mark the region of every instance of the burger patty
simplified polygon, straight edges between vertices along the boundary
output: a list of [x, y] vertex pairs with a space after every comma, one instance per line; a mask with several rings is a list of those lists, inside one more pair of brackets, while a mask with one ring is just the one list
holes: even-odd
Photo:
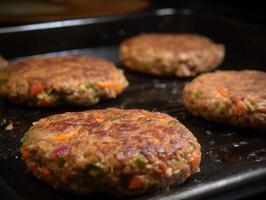
[[100, 99], [109, 98], [114, 98], [127, 87], [128, 83], [121, 70], [116, 68], [113, 63], [103, 60], [85, 56], [72, 56], [50, 57], [43, 57], [39, 56], [26, 59], [21, 61], [13, 62], [6, 67], [0, 68], [0, 95], [8, 98], [14, 102], [19, 103], [27, 103], [28, 105], [51, 106], [59, 104], [72, 104], [88, 106], [97, 103]]
[[226, 123], [229, 124], [244, 127], [248, 127], [264, 130], [266, 129], [266, 73], [261, 71], [249, 70], [245, 70], [241, 71], [219, 71], [212, 73], [208, 73], [201, 75], [193, 80], [192, 82], [186, 85], [183, 91], [183, 103], [192, 114], [204, 117], [204, 118]]
[[224, 46], [220, 44], [216, 44], [206, 37], [192, 34], [160, 34], [152, 33], [150, 34], [142, 34], [125, 40], [120, 46], [119, 53], [122, 64], [132, 70], [159, 76], [170, 76], [185, 77], [194, 76], [200, 73], [214, 69], [222, 62], [225, 53]]
[[102, 192], [108, 194], [118, 196], [131, 196], [141, 194], [154, 189], [164, 189], [183, 182], [193, 173], [199, 172], [199, 166], [201, 158], [200, 146], [196, 139], [189, 130], [184, 127], [179, 121], [165, 114], [137, 109], [128, 110], [110, 108], [102, 110], [94, 110], [82, 112], [58, 114], [40, 120], [31, 127], [22, 140], [23, 143], [21, 149], [22, 158], [26, 164], [27, 168], [38, 178], [57, 188], [81, 194], [98, 193]]

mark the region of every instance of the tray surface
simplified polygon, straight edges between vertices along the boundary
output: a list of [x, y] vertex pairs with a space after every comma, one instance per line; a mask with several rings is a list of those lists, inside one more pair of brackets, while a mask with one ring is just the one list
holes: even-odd
[[[180, 100], [180, 93], [184, 85], [193, 79], [160, 78], [141, 74], [125, 70], [130, 85], [125, 92], [116, 99], [102, 102], [95, 106], [87, 108], [81, 107], [31, 108], [24, 106], [14, 105], [4, 100], [0, 100], [0, 188], [9, 192], [13, 198], [38, 199], [110, 199], [106, 197], [100, 197], [78, 196], [55, 190], [34, 178], [31, 174], [26, 171], [18, 150], [21, 144], [20, 139], [34, 121], [46, 116], [67, 111], [79, 111], [88, 109], [112, 107], [127, 108], [140, 108], [167, 113], [180, 121], [194, 133], [202, 147], [202, 157], [201, 172], [191, 177], [183, 184], [167, 191], [144, 195], [139, 199], [191, 199], [210, 198], [215, 195], [232, 195], [231, 200], [266, 190], [265, 180], [266, 176], [266, 157], [265, 132], [257, 132], [253, 130], [236, 128], [205, 120], [192, 116], [183, 106]], [[200, 15], [186, 11], [177, 11], [168, 9], [146, 14], [130, 16], [123, 18], [113, 18], [106, 21], [100, 18], [89, 23], [85, 20], [74, 26], [65, 25], [47, 29], [29, 26], [23, 26], [19, 28], [0, 30], [0, 53], [11, 60], [20, 57], [45, 53], [49, 55], [76, 54], [83, 54], [108, 59], [115, 62], [118, 66], [122, 67], [118, 59], [117, 50], [118, 44], [125, 38], [143, 32], [187, 32], [205, 35], [217, 42], [224, 43], [226, 47], [226, 59], [219, 69], [256, 69], [265, 70], [266, 62], [266, 43], [265, 36], [266, 32], [264, 28], [232, 21], [223, 18]], [[3, 130], [10, 120], [14, 123], [14, 128], [11, 132]], [[50, 35], [52, 32], [57, 39], [57, 44], [53, 43]], [[234, 191], [239, 191], [238, 194], [230, 194]]]

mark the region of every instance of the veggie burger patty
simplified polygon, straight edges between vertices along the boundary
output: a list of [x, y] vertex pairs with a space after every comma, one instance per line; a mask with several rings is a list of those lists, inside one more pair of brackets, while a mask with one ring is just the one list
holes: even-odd
[[116, 68], [113, 63], [103, 60], [85, 56], [79, 56], [46, 57], [38, 56], [15, 62], [13, 62], [6, 67], [2, 67], [0, 70], [0, 95], [8, 98], [17, 103], [26, 103], [30, 105], [49, 106], [65, 103], [70, 104], [85, 105], [85, 106], [97, 103], [100, 99], [107, 98], [114, 98], [127, 87], [128, 83], [121, 70]]
[[261, 71], [249, 70], [245, 70], [241, 71], [218, 71], [216, 72], [203, 74], [196, 78], [190, 83], [186, 85], [183, 91], [183, 104], [195, 115], [201, 116], [205, 118], [233, 125], [244, 127], [251, 127], [257, 129], [266, 129], [266, 73]]
[[149, 34], [142, 34], [128, 39], [123, 42], [120, 47], [120, 59], [124, 66], [130, 69], [145, 73], [161, 76], [165, 76], [174, 75], [178, 77], [185, 77], [194, 76], [200, 73], [214, 69], [222, 62], [225, 53], [224, 46], [220, 44], [216, 44], [206, 37], [193, 34], [161, 34], [151, 33]]
[[22, 140], [23, 144], [21, 148], [22, 158], [28, 168], [37, 177], [58, 188], [81, 194], [96, 193], [102, 192], [113, 195], [120, 196], [129, 196], [141, 194], [152, 189], [163, 189], [176, 184], [184, 182], [190, 175], [199, 171], [199, 166], [201, 158], [200, 146], [196, 139], [189, 130], [184, 127], [180, 122], [166, 114], [137, 109], [127, 110], [110, 108], [102, 110], [94, 110], [82, 112], [58, 114], [40, 120], [31, 127]]

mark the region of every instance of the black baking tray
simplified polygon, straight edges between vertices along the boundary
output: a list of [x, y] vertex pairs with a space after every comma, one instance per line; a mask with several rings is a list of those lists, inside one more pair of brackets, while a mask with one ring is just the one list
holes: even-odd
[[[192, 79], [162, 78], [145, 75], [126, 70], [124, 71], [131, 85], [117, 99], [102, 102], [95, 106], [87, 108], [81, 107], [31, 108], [24, 106], [14, 105], [4, 100], [0, 100], [0, 188], [2, 199], [3, 195], [10, 199], [54, 199], [58, 200], [67, 199], [111, 199], [102, 195], [92, 197], [88, 196], [78, 196], [55, 190], [34, 178], [31, 174], [26, 171], [19, 155], [20, 139], [33, 122], [43, 117], [53, 114], [68, 111], [79, 111], [88, 109], [112, 107], [127, 108], [142, 108], [167, 113], [179, 120], [193, 132], [202, 146], [202, 157], [201, 172], [191, 177], [183, 184], [167, 191], [157, 192], [138, 197], [137, 199], [163, 200], [184, 199], [239, 199], [266, 191], [266, 139], [265, 132], [258, 132], [248, 129], [242, 129], [204, 120], [193, 116], [184, 108], [180, 100], [180, 93], [184, 85]], [[118, 45], [125, 38], [144, 32], [159, 32], [198, 33], [209, 37], [218, 42], [226, 45], [226, 59], [218, 69], [256, 69], [265, 70], [266, 62], [266, 27], [261, 27], [217, 16], [198, 13], [188, 10], [161, 9], [133, 15], [124, 16], [102, 17], [54, 22], [6, 28], [0, 29], [0, 53], [9, 60], [19, 59], [28, 56], [40, 54], [52, 55], [83, 54], [104, 58], [114, 62], [121, 67], [118, 57]], [[14, 130], [5, 132], [5, 127], [11, 120], [14, 124]]]

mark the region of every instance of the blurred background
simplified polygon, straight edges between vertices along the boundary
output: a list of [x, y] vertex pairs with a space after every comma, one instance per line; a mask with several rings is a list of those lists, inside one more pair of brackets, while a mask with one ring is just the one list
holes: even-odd
[[266, 19], [266, 8], [264, 5], [264, 1], [254, 0], [250, 1], [224, 0], [0, 0], [0, 26], [2, 27], [33, 23], [69, 19], [82, 18], [98, 16], [118, 15], [134, 13], [143, 11], [169, 7], [183, 9], [191, 9], [200, 12], [214, 13], [216, 14], [223, 15], [234, 18], [238, 18], [255, 23], [259, 23], [265, 25]]

